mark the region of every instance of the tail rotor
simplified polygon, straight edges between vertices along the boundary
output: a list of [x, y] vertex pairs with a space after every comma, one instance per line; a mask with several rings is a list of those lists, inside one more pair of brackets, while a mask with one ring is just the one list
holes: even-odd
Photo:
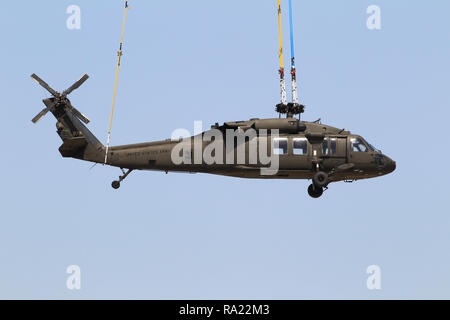
[[33, 118], [31, 122], [36, 123], [49, 112], [55, 113], [59, 110], [67, 111], [71, 111], [74, 115], [86, 124], [87, 124], [91, 121], [75, 108], [71, 103], [67, 96], [79, 87], [90, 77], [86, 74], [77, 81], [70, 87], [62, 93], [60, 93], [52, 88], [43, 80], [35, 74], [32, 74], [31, 77], [34, 80], [45, 89], [53, 96], [52, 98], [44, 99], [43, 102], [46, 107]]

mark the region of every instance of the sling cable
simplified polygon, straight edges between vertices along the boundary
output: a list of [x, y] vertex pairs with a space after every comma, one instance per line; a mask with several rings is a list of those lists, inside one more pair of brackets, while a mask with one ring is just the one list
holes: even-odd
[[289, 11], [290, 31], [290, 35], [291, 57], [291, 74], [292, 96], [292, 103], [288, 103], [288, 108], [292, 115], [298, 114], [300, 120], [300, 114], [304, 112], [304, 106], [299, 103], [298, 88], [297, 89], [296, 74], [295, 59], [294, 48], [293, 25], [292, 2], [292, 0], [289, 0]]
[[118, 62], [117, 66], [115, 83], [114, 90], [112, 106], [110, 121], [108, 133], [107, 144], [106, 148], [104, 164], [107, 164], [109, 147], [110, 147], [111, 133], [111, 132], [115, 102], [117, 87], [119, 73], [120, 63], [121, 63], [122, 51], [124, 35], [125, 25], [127, 10], [129, 9], [128, 2], [127, 0], [125, 2], [125, 5], [123, 21], [123, 22], [120, 45], [118, 53]]
[[281, 63], [280, 72], [281, 83], [282, 89], [282, 99], [281, 103], [276, 106], [276, 111], [282, 114], [286, 114], [286, 118], [290, 118], [295, 115], [299, 115], [304, 112], [304, 105], [299, 104], [297, 84], [296, 81], [296, 70], [295, 65], [294, 44], [293, 31], [292, 4], [292, 0], [289, 0], [289, 9], [290, 31], [291, 57], [291, 68], [292, 102], [286, 103], [286, 95], [283, 64], [282, 53], [281, 23], [281, 11], [280, 0], [278, 0], [278, 17], [279, 25], [280, 47], [280, 65]]
[[293, 27], [292, 6], [292, 0], [289, 0], [289, 11], [290, 31], [290, 35], [291, 57], [291, 70], [292, 92], [292, 102], [298, 104], [298, 92], [296, 80], [295, 56], [294, 52], [294, 48]]
[[276, 110], [280, 115], [281, 116], [281, 113], [286, 113], [287, 107], [287, 101], [286, 90], [284, 72], [283, 58], [282, 39], [282, 35], [281, 12], [281, 7], [280, 0], [278, 0], [278, 17], [279, 39], [279, 51], [280, 67], [279, 71], [280, 79], [281, 101], [280, 103], [276, 105]]

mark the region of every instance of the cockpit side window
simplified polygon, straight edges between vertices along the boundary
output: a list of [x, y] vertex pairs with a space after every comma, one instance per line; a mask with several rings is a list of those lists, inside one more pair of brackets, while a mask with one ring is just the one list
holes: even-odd
[[293, 151], [294, 155], [307, 155], [307, 139], [305, 138], [294, 138], [293, 141]]
[[322, 153], [323, 155], [327, 155], [328, 153], [329, 148], [328, 147], [328, 139], [324, 139], [326, 140], [323, 140], [322, 147]]
[[368, 152], [368, 148], [363, 142], [360, 138], [351, 138], [351, 147], [353, 152]]
[[286, 138], [276, 138], [274, 139], [273, 150], [273, 154], [278, 155], [284, 155], [288, 154], [288, 139]]
[[328, 139], [324, 139], [324, 140], [322, 143], [322, 155], [336, 155], [337, 151], [337, 138], [332, 138]]
[[337, 152], [337, 139], [335, 138], [331, 138], [330, 141], [330, 154], [335, 155]]

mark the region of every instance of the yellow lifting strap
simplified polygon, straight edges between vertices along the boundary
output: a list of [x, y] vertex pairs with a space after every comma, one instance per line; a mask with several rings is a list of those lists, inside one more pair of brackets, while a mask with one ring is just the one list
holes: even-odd
[[281, 100], [281, 104], [282, 106], [287, 104], [286, 89], [284, 75], [283, 55], [282, 40], [282, 32], [281, 13], [281, 9], [280, 0], [278, 0], [278, 14], [279, 36], [279, 49], [280, 67], [279, 71], [280, 79], [280, 86]]
[[280, 0], [278, 0], [278, 15], [279, 33], [279, 43], [280, 47], [279, 51], [280, 63], [280, 70], [283, 70], [284, 68], [283, 64], [283, 60], [282, 41], [282, 32], [281, 13], [281, 7]]
[[107, 143], [105, 155], [105, 159], [104, 164], [106, 164], [108, 159], [108, 152], [110, 144], [111, 131], [113, 118], [115, 102], [117, 87], [119, 72], [120, 65], [122, 53], [122, 49], [124, 36], [125, 24], [127, 10], [129, 9], [128, 2], [129, 1], [125, 0], [125, 5], [123, 23], [120, 46], [118, 53], [118, 61], [116, 75], [114, 90], [112, 106], [111, 114], [108, 133]]

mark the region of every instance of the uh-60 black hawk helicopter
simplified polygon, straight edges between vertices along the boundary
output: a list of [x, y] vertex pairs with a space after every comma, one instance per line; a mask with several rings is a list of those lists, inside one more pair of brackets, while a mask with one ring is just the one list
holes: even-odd
[[[68, 89], [61, 93], [54, 90], [34, 73], [31, 77], [49, 92], [53, 97], [42, 100], [46, 107], [32, 120], [35, 124], [49, 111], [55, 116], [57, 131], [63, 142], [59, 149], [62, 156], [118, 167], [124, 174], [111, 184], [113, 188], [118, 189], [122, 181], [134, 170], [153, 170], [166, 172], [179, 172], [204, 173], [243, 178], [284, 179], [309, 179], [313, 181], [308, 188], [309, 195], [314, 198], [319, 198], [331, 182], [360, 180], [385, 175], [394, 171], [396, 167], [396, 163], [371, 145], [362, 137], [345, 130], [322, 124], [318, 121], [312, 122], [302, 121], [294, 117], [304, 112], [304, 106], [292, 102], [286, 105], [277, 105], [277, 111], [281, 114], [285, 114], [286, 118], [252, 119], [245, 121], [226, 122], [222, 125], [216, 124], [208, 130], [192, 137], [111, 147], [107, 149], [82, 122], [89, 123], [88, 119], [75, 108], [67, 97], [71, 92], [79, 87], [89, 78], [85, 75]], [[223, 143], [223, 150], [215, 149], [212, 154], [217, 153], [219, 160], [212, 164], [204, 159], [192, 161], [195, 155], [195, 141], [200, 137], [200, 152], [206, 151], [217, 138], [218, 131], [224, 142], [233, 138], [232, 161], [225, 161], [230, 152]], [[278, 166], [271, 175], [260, 170], [270, 166], [258, 156], [251, 161], [254, 142], [257, 142], [258, 155], [264, 147], [268, 157], [276, 157]], [[175, 163], [172, 155], [180, 153], [181, 157], [188, 160], [181, 163]], [[238, 156], [239, 150], [244, 151], [245, 161], [239, 161]], [[215, 139], [204, 139], [212, 130], [216, 134]], [[227, 131], [232, 131], [237, 134], [228, 136]], [[184, 145], [183, 149], [176, 149], [180, 144]]]

